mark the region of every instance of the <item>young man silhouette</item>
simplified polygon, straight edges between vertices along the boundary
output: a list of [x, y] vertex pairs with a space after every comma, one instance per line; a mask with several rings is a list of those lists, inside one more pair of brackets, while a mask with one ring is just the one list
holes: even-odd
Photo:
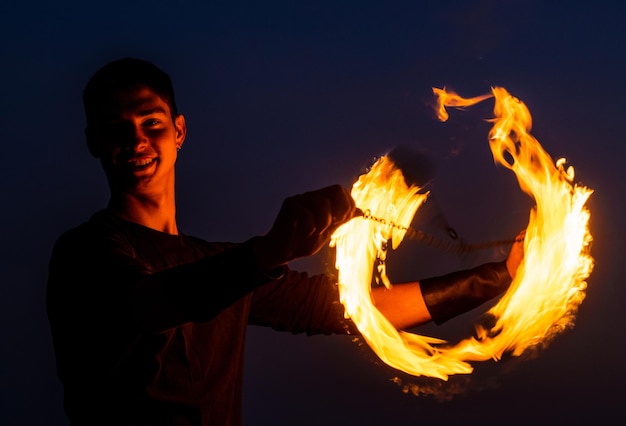
[[[49, 266], [47, 305], [59, 376], [64, 388], [64, 408], [72, 425], [240, 425], [245, 333], [248, 324], [257, 324], [297, 333], [359, 333], [355, 326], [344, 314], [336, 286], [330, 277], [293, 271], [286, 266], [290, 261], [319, 252], [336, 228], [355, 216], [356, 208], [348, 190], [338, 185], [286, 198], [269, 232], [240, 243], [212, 243], [181, 233], [176, 219], [175, 168], [178, 151], [184, 144], [187, 129], [185, 119], [177, 110], [172, 84], [167, 74], [149, 62], [128, 57], [107, 64], [93, 75], [86, 86], [83, 98], [87, 121], [85, 133], [90, 154], [99, 159], [110, 188], [110, 203], [86, 222], [64, 233], [55, 244]], [[373, 299], [378, 309], [399, 329], [431, 321], [442, 322], [499, 295], [507, 288], [523, 255], [521, 242], [515, 244], [506, 260], [445, 276], [373, 290]]]

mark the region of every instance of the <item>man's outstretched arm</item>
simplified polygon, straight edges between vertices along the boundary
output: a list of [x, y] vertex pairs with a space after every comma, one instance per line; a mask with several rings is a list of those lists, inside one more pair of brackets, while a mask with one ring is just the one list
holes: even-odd
[[501, 262], [484, 264], [471, 269], [455, 272], [439, 277], [430, 278], [419, 281], [393, 285], [390, 290], [385, 287], [378, 287], [372, 290], [372, 297], [375, 305], [396, 328], [404, 329], [420, 325], [431, 321], [440, 324], [450, 319], [473, 309], [505, 292], [512, 281], [523, 258], [523, 244], [524, 230], [517, 237], [513, 244], [506, 260]]

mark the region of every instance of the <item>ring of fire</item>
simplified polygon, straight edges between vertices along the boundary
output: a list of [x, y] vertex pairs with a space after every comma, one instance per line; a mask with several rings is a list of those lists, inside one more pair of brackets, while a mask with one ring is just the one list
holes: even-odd
[[396, 330], [372, 304], [370, 286], [375, 259], [382, 261], [379, 271], [385, 285], [391, 286], [384, 269], [385, 253], [382, 246], [390, 239], [394, 250], [401, 241], [416, 212], [429, 194], [419, 194], [420, 187], [407, 186], [401, 172], [388, 157], [383, 156], [353, 184], [352, 195], [360, 208], [385, 221], [379, 222], [357, 218], [345, 224], [334, 233], [330, 245], [336, 247], [336, 263], [340, 298], [347, 315], [355, 322], [364, 339], [380, 359], [392, 367], [412, 375], [434, 377], [447, 380], [449, 375], [472, 373], [471, 361], [499, 360], [505, 352], [517, 356], [539, 343], [545, 343], [572, 324], [580, 304], [585, 297], [586, 281], [593, 268], [593, 259], [590, 254], [591, 235], [588, 228], [590, 214], [585, 204], [593, 190], [574, 183], [574, 171], [572, 167], [565, 169], [565, 158], [554, 162], [530, 133], [531, 116], [525, 105], [502, 88], [494, 87], [491, 94], [469, 99], [465, 99], [444, 89], [432, 88], [439, 101], [439, 117], [444, 122], [447, 118], [446, 106], [465, 107], [492, 97], [495, 99], [493, 126], [489, 133], [489, 143], [495, 162], [514, 172], [521, 189], [533, 198], [535, 206], [530, 212], [524, 243], [525, 257], [510, 288], [489, 312], [497, 319], [493, 327], [476, 326], [476, 335], [451, 346], [441, 339]]

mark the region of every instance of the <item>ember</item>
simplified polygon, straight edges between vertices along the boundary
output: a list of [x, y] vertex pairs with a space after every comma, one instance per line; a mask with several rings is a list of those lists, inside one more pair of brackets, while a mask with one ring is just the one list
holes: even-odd
[[495, 162], [514, 172], [521, 189], [532, 197], [536, 205], [531, 211], [525, 237], [525, 257], [509, 290], [489, 312], [496, 320], [492, 327], [476, 326], [476, 335], [453, 345], [439, 339], [396, 330], [372, 304], [370, 288], [375, 259], [379, 258], [378, 273], [386, 286], [391, 286], [384, 267], [386, 242], [391, 239], [394, 250], [400, 244], [413, 217], [428, 194], [419, 194], [420, 187], [406, 185], [401, 172], [387, 156], [383, 156], [353, 185], [352, 194], [360, 208], [380, 220], [355, 219], [342, 226], [334, 234], [330, 244], [337, 249], [336, 265], [339, 272], [339, 291], [347, 315], [353, 319], [372, 350], [388, 365], [413, 375], [434, 377], [446, 380], [449, 375], [472, 373], [471, 361], [499, 360], [506, 351], [517, 357], [530, 347], [549, 342], [551, 338], [573, 324], [578, 307], [585, 297], [586, 281], [593, 267], [593, 260], [589, 252], [592, 239], [588, 227], [590, 214], [584, 205], [593, 191], [574, 183], [574, 171], [572, 167], [565, 169], [565, 159], [554, 162], [530, 133], [531, 116], [525, 105], [502, 88], [495, 87], [490, 94], [467, 99], [441, 89], [432, 89], [439, 101], [439, 117], [443, 122], [448, 118], [446, 106], [466, 107], [489, 98], [495, 98], [493, 126], [489, 134], [489, 143]]

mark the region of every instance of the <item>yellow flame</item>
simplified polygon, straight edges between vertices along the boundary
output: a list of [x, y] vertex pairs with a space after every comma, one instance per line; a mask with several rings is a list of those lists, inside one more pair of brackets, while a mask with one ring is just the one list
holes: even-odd
[[[372, 304], [370, 286], [375, 258], [385, 261], [383, 245], [390, 239], [395, 249], [400, 243], [405, 233], [390, 225], [395, 224], [407, 227], [427, 194], [418, 194], [420, 188], [407, 186], [401, 172], [388, 157], [383, 156], [353, 185], [352, 194], [358, 206], [385, 221], [381, 222], [357, 218], [340, 227], [332, 237], [331, 244], [337, 248], [336, 266], [339, 272], [340, 296], [348, 317], [352, 318], [373, 351], [387, 364], [407, 373], [447, 379], [449, 375], [472, 373], [470, 361], [499, 360], [506, 351], [518, 357], [527, 349], [551, 338], [572, 324], [579, 305], [585, 297], [586, 281], [593, 267], [593, 260], [589, 252], [592, 239], [588, 227], [590, 214], [584, 205], [593, 190], [574, 184], [574, 168], [564, 169], [565, 160], [561, 159], [554, 163], [535, 138], [530, 135], [531, 116], [525, 105], [502, 88], [495, 87], [491, 94], [469, 99], [446, 93], [444, 89], [432, 89], [438, 97], [441, 120], [447, 119], [446, 106], [468, 106], [491, 97], [495, 98], [493, 126], [489, 134], [490, 147], [495, 161], [514, 172], [521, 188], [534, 199], [536, 206], [531, 210], [525, 238], [525, 257], [509, 290], [489, 312], [497, 318], [493, 328], [476, 327], [477, 334], [450, 347], [443, 340], [396, 330]], [[391, 286], [384, 269], [379, 264], [379, 271], [385, 285]]]
[[438, 100], [437, 116], [442, 121], [447, 121], [449, 116], [445, 106], [453, 107], [461, 109], [475, 104], [484, 100], [492, 97], [491, 93], [472, 98], [463, 98], [454, 92], [452, 91], [446, 91], [445, 87], [441, 89], [437, 88], [432, 88], [433, 92], [436, 96]]

